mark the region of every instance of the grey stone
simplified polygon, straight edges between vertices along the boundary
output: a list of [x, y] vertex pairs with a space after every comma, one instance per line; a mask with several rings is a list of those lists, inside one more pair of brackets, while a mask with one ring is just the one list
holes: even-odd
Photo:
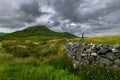
[[83, 60], [80, 64], [80, 66], [85, 66], [89, 64], [89, 61], [87, 60]]
[[116, 49], [120, 51], [120, 46], [117, 46]]
[[97, 53], [91, 53], [91, 56], [97, 56]]
[[120, 66], [120, 59], [116, 59], [114, 62], [114, 64]]
[[88, 56], [88, 54], [86, 53], [81, 54], [82, 57]]
[[111, 49], [113, 53], [118, 53], [120, 51], [115, 48], [113, 48]]
[[79, 61], [78, 61], [74, 59], [73, 62], [73, 67], [76, 68], [79, 66]]
[[99, 62], [100, 66], [111, 66], [113, 63], [109, 60], [105, 58], [100, 58], [100, 61]]
[[90, 53], [93, 51], [91, 49], [85, 49], [87, 50], [83, 52]]
[[99, 54], [106, 54], [107, 52], [111, 52], [111, 50], [109, 49], [103, 49], [99, 51]]
[[102, 46], [104, 49], [109, 49], [109, 45], [105, 44]]
[[111, 52], [108, 52], [106, 55], [107, 58], [111, 60], [113, 60], [117, 57]]
[[89, 56], [91, 57], [88, 57], [89, 64], [93, 64], [95, 60], [94, 56]]
[[105, 58], [106, 58], [106, 54], [101, 54], [100, 57]]
[[115, 53], [113, 54], [117, 57], [115, 58], [120, 58], [120, 53]]
[[91, 47], [91, 49], [96, 49], [96, 44], [93, 44]]

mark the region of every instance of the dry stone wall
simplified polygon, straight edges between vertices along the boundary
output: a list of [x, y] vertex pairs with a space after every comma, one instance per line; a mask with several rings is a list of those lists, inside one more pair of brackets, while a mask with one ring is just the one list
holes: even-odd
[[97, 65], [101, 67], [119, 67], [120, 65], [120, 45], [113, 45], [101, 44], [97, 45], [92, 43], [91, 44], [79, 43], [74, 43], [67, 39], [65, 39], [66, 44], [65, 47], [66, 51], [67, 49], [68, 55], [72, 60], [72, 61], [74, 68], [75, 68], [88, 65]]

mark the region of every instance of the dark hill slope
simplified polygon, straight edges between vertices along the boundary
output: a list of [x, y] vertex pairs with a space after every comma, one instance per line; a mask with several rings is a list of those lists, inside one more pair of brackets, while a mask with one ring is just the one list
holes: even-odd
[[0, 36], [0, 40], [49, 40], [53, 39], [68, 38], [75, 38], [76, 36], [72, 34], [65, 32], [61, 33], [63, 32], [56, 32], [52, 31], [46, 27], [44, 26], [31, 26], [33, 27], [29, 27], [23, 30], [14, 32], [3, 36], [1, 38]]
[[0, 33], [0, 36], [6, 35], [8, 33]]

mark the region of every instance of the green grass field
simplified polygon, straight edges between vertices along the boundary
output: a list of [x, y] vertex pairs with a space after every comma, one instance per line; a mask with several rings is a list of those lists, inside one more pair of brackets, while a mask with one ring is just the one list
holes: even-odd
[[[64, 44], [65, 44], [63, 39], [55, 39], [53, 40], [47, 40], [45, 41], [41, 40], [37, 41], [33, 40], [4, 40], [0, 42], [0, 80], [120, 80], [120, 69], [111, 69], [101, 68], [93, 66], [89, 66], [83, 67], [79, 69], [73, 69], [71, 61], [67, 55], [67, 53], [64, 48]], [[111, 45], [116, 44], [120, 44], [120, 36], [113, 36], [109, 37], [105, 37], [87, 38], [85, 39], [85, 43], [90, 43], [103, 44], [109, 44]], [[73, 40], [75, 42], [79, 42], [79, 38], [73, 38], [70, 40]]]

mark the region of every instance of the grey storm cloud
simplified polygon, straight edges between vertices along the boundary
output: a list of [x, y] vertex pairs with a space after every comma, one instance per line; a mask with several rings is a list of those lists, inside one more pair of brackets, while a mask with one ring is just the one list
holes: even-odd
[[[11, 0], [13, 1], [7, 0], [0, 0], [0, 29], [5, 28], [13, 28], [17, 30], [19, 28], [21, 28], [30, 25], [34, 25], [43, 24], [48, 26], [48, 28], [49, 28], [56, 31], [66, 31], [80, 36], [81, 32], [85, 32], [87, 36], [100, 35], [120, 35], [120, 4], [120, 0]], [[108, 32], [109, 30], [109, 34]]]
[[41, 12], [41, 10], [39, 4], [37, 1], [33, 1], [29, 3], [24, 3], [20, 5], [18, 10], [16, 11], [20, 12], [17, 14], [19, 14], [21, 18], [18, 18], [18, 20], [29, 23], [34, 22], [34, 19], [35, 21], [36, 17], [40, 17], [39, 16], [47, 13]]
[[[52, 2], [52, 5], [54, 9], [56, 12], [56, 14], [50, 19], [58, 21], [63, 21], [67, 20], [70, 22], [65, 24], [66, 25], [61, 25], [63, 30], [66, 31], [74, 33], [80, 32], [84, 32], [88, 33], [88, 32], [93, 33], [99, 34], [95, 32], [98, 32], [103, 33], [107, 30], [112, 32], [108, 33], [109, 34], [117, 33], [117, 35], [119, 31], [120, 33], [120, 31], [116, 30], [113, 29], [119, 29], [120, 25], [120, 21], [119, 21], [120, 19], [119, 14], [117, 14], [120, 9], [120, 1], [118, 0], [109, 0], [111, 1], [105, 0], [73, 0], [75, 1], [71, 0], [65, 0], [57, 1], [59, 0], [54, 0], [54, 2]], [[76, 27], [72, 28], [70, 26], [71, 22], [72, 23], [74, 22], [76, 25]], [[84, 27], [87, 27], [87, 32], [84, 29], [85, 29]], [[84, 23], [85, 24], [87, 25], [83, 27]], [[81, 23], [81, 27], [79, 24], [77, 23]], [[96, 2], [96, 3], [93, 2], [97, 1]], [[69, 27], [66, 26], [69, 25]], [[89, 26], [89, 28], [88, 28], [87, 26]], [[117, 26], [116, 24], [117, 22]]]
[[[57, 13], [58, 20], [59, 19], [63, 19], [63, 20], [67, 19], [73, 22], [82, 23], [88, 22], [90, 20], [96, 20], [100, 17], [102, 17], [110, 14], [115, 11], [120, 10], [120, 2], [119, 0], [113, 1], [109, 1], [103, 4], [105, 4], [105, 7], [101, 7], [92, 11], [93, 8], [94, 10], [94, 7], [98, 7], [100, 6], [95, 6], [93, 7], [89, 6], [90, 3], [89, 2], [85, 4], [89, 4], [88, 5], [87, 7], [83, 7], [83, 9], [86, 8], [88, 8], [88, 11], [84, 12], [84, 11], [80, 9], [82, 9], [81, 6], [86, 0], [68, 0], [70, 1], [66, 0], [53, 0], [52, 5], [55, 10]], [[97, 0], [99, 1], [101, 0]], [[113, 4], [114, 3], [116, 4]], [[59, 18], [60, 17], [62, 18]]]
[[55, 10], [56, 11], [58, 16], [61, 16], [61, 18], [66, 19], [68, 19], [72, 21], [80, 21], [81, 19], [80, 15], [82, 14], [79, 14], [78, 10], [77, 10], [80, 5], [82, 1], [83, 0], [68, 0], [70, 1], [66, 0], [53, 0], [52, 5]]
[[[42, 12], [40, 8], [41, 8], [39, 4], [36, 0], [32, 0], [29, 2], [24, 2], [24, 1], [19, 3], [15, 2], [17, 3], [13, 3], [15, 4], [12, 3], [16, 1], [14, 0], [13, 1], [13, 2], [8, 0], [3, 1], [3, 3], [5, 4], [0, 6], [1, 7], [0, 10], [0, 27], [13, 28], [20, 28], [25, 26], [25, 24], [29, 24], [35, 22], [36, 18], [47, 13], [43, 12]], [[17, 5], [18, 6], [14, 6], [14, 4]], [[1, 2], [0, 4], [2, 4]], [[0, 1], [2, 2], [1, 0]]]

